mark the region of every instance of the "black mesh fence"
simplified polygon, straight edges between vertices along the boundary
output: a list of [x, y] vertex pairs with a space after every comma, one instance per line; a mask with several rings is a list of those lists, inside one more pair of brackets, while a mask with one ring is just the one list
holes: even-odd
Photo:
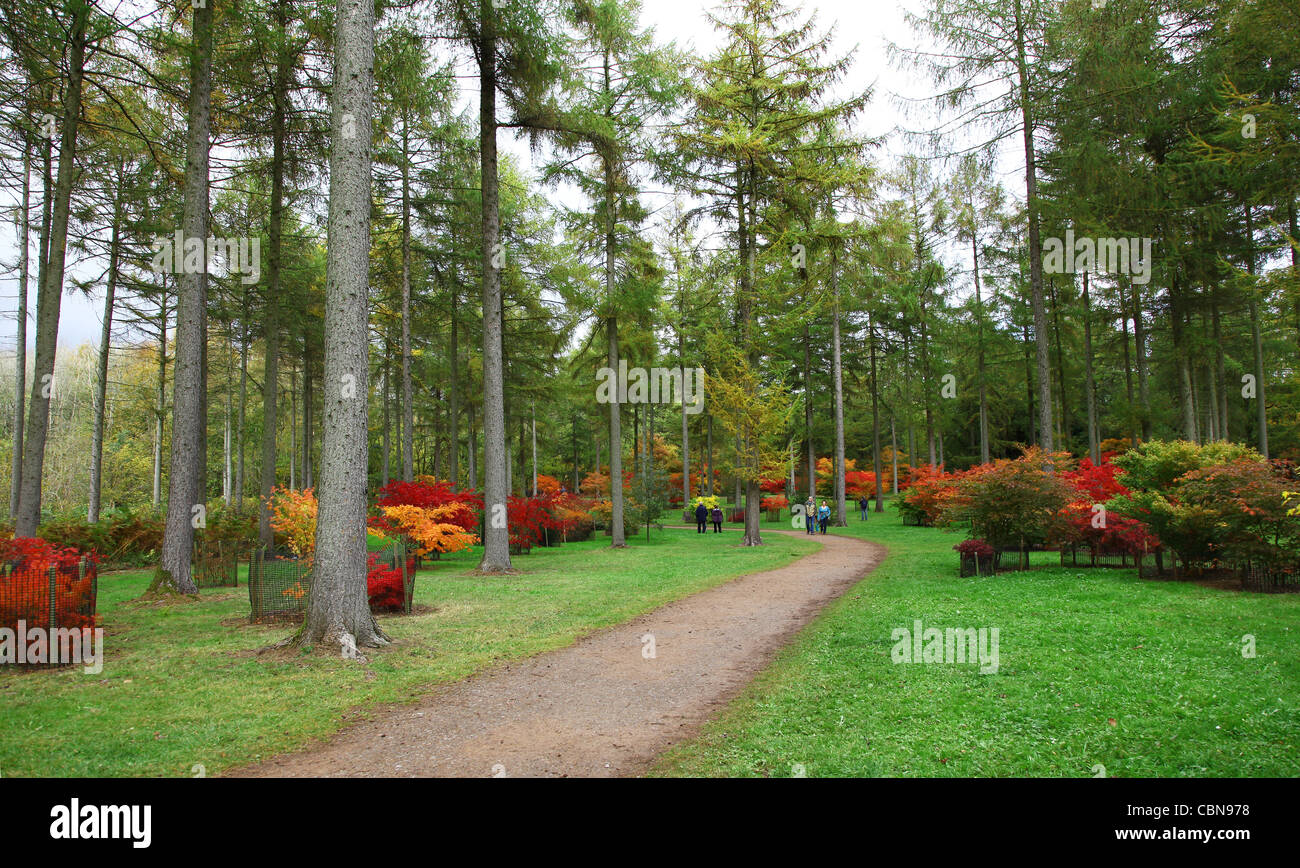
[[310, 569], [306, 562], [286, 552], [255, 549], [250, 555], [248, 577], [250, 605], [250, 622], [257, 623], [301, 618], [305, 614], [310, 584]]
[[93, 628], [97, 625], [97, 568], [90, 558], [83, 556], [77, 561], [51, 564], [46, 561], [34, 562], [17, 561], [0, 564], [0, 626], [20, 633], [22, 628], [29, 630], [40, 628], [47, 630]]
[[1239, 566], [1243, 590], [1270, 593], [1300, 593], [1300, 564], [1253, 563], [1247, 562]]
[[1138, 568], [1142, 556], [1122, 550], [1115, 550], [1084, 545], [1062, 546], [1060, 553], [1060, 566], [1091, 568], [1095, 567], [1110, 568]]
[[211, 538], [196, 534], [192, 564], [194, 581], [198, 587], [238, 587], [238, 569], [240, 555], [248, 549], [247, 541], [231, 539]]
[[965, 578], [979, 575], [983, 576], [992, 575], [1000, 569], [1001, 559], [1001, 553], [996, 551], [993, 555], [979, 556], [973, 553], [962, 552], [960, 566], [960, 577]]

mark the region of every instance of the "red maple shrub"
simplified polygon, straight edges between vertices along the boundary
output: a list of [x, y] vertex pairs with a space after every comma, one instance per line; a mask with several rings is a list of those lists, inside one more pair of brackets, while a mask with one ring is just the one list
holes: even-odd
[[542, 541], [542, 536], [546, 529], [558, 530], [562, 526], [555, 516], [553, 508], [553, 497], [545, 495], [534, 497], [521, 497], [510, 495], [507, 504], [507, 515], [510, 545], [520, 551], [529, 551], [533, 545]]
[[382, 513], [383, 507], [408, 505], [425, 509], [453, 505], [458, 507], [455, 512], [440, 518], [444, 523], [456, 525], [467, 531], [476, 531], [483, 508], [482, 496], [472, 490], [458, 490], [451, 482], [428, 476], [423, 476], [412, 482], [393, 481], [378, 490], [375, 505], [381, 509], [381, 515], [372, 520], [371, 525], [386, 535], [398, 535], [397, 528], [392, 527]]
[[[377, 553], [371, 553], [368, 557], [367, 588], [370, 607], [372, 611], [399, 611], [405, 609], [405, 591], [401, 568], [381, 559]], [[414, 557], [407, 560], [407, 575], [413, 575], [415, 571]]]
[[[98, 616], [94, 614], [95, 604], [94, 588], [98, 558], [93, 552], [86, 554], [85, 576], [81, 575], [80, 565], [83, 554], [75, 549], [55, 546], [43, 539], [19, 538], [0, 542], [0, 626], [15, 627], [21, 619], [30, 627], [60, 627], [77, 628], [98, 626]], [[55, 570], [54, 585], [54, 624], [50, 624], [51, 606], [50, 568]]]
[[1129, 489], [1118, 481], [1117, 476], [1120, 472], [1120, 468], [1109, 461], [1109, 455], [1102, 455], [1102, 463], [1094, 465], [1088, 457], [1082, 458], [1075, 469], [1061, 473], [1064, 479], [1072, 483], [1082, 493], [1091, 499], [1093, 503], [1103, 503], [1115, 496], [1129, 493]]

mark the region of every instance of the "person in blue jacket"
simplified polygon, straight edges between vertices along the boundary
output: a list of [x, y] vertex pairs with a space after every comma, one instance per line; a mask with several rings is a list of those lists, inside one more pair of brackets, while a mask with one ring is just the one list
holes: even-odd
[[706, 525], [708, 517], [708, 508], [700, 501], [695, 510], [695, 516], [697, 524], [697, 533], [706, 533]]
[[825, 500], [823, 500], [820, 507], [817, 512], [818, 521], [821, 534], [826, 534], [831, 513], [831, 511]]

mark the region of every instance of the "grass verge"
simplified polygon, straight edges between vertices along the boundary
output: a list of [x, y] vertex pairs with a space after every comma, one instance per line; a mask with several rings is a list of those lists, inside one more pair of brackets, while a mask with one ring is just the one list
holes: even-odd
[[[697, 739], [665, 754], [652, 771], [659, 776], [1012, 776], [1297, 776], [1300, 768], [1300, 597], [1223, 592], [1192, 584], [1141, 580], [1133, 570], [1053, 568], [987, 578], [959, 579], [954, 544], [964, 537], [942, 530], [902, 527], [893, 509], [835, 531], [885, 543], [891, 552], [887, 562], [832, 606]], [[928, 628], [999, 627], [999, 670], [990, 675], [969, 664], [894, 664], [892, 630], [911, 627], [917, 618]], [[1246, 634], [1254, 636], [1256, 657], [1242, 656]]]
[[101, 576], [98, 607], [105, 627], [105, 670], [94, 676], [77, 666], [41, 671], [0, 670], [0, 702], [5, 724], [0, 730], [0, 776], [189, 776], [199, 763], [207, 774], [303, 746], [382, 704], [413, 701], [435, 685], [458, 680], [501, 661], [520, 658], [567, 645], [583, 635], [747, 573], [778, 567], [816, 548], [807, 540], [772, 538], [763, 548], [738, 548], [734, 534], [717, 537], [670, 530], [631, 540], [628, 550], [612, 551], [605, 537], [514, 557], [519, 575], [488, 577], [471, 575], [479, 553], [461, 553], [434, 563], [419, 574], [414, 604], [435, 609], [424, 614], [380, 618], [396, 645], [370, 654], [365, 665], [310, 654], [288, 659], [256, 655], [255, 650], [290, 634], [292, 626], [249, 626], [247, 589], [204, 589], [199, 601], [168, 604], [135, 602], [149, 583], [148, 570]]

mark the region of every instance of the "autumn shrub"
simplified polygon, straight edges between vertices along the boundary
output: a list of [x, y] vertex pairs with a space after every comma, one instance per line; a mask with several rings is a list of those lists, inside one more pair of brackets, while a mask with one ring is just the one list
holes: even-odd
[[274, 487], [268, 502], [271, 525], [277, 536], [277, 541], [282, 541], [296, 557], [310, 565], [314, 555], [315, 535], [318, 506], [314, 489], [290, 489], [286, 487]]
[[1100, 553], [1121, 553], [1138, 556], [1159, 547], [1160, 541], [1145, 523], [1120, 515], [1097, 511], [1095, 502], [1090, 500], [1069, 503], [1061, 513], [1062, 522], [1057, 528], [1053, 541], [1072, 546], [1083, 546]]
[[[1039, 447], [1030, 447], [1017, 459], [1000, 459], [990, 464], [978, 466], [958, 476], [948, 495], [940, 497], [940, 520], [946, 523], [969, 521], [971, 537], [984, 540], [997, 548], [1011, 549], [1043, 544], [1062, 535], [1063, 512], [1076, 497], [1076, 488], [1064, 478], [1061, 469], [1068, 466], [1068, 457], [1062, 454], [1051, 455], [1051, 473], [1048, 464], [1048, 457]], [[914, 489], [928, 483], [915, 483]]]
[[1103, 455], [1101, 463], [1094, 465], [1088, 456], [1080, 459], [1076, 467], [1062, 473], [1063, 477], [1094, 503], [1104, 503], [1111, 498], [1121, 494], [1128, 493], [1129, 489], [1118, 481], [1117, 477], [1121, 470], [1119, 466], [1108, 460], [1110, 456]]
[[776, 494], [765, 497], [761, 499], [761, 508], [770, 514], [774, 514], [774, 517], [779, 518], [782, 511], [789, 507], [789, 500], [782, 494]]
[[[92, 552], [82, 552], [70, 547], [57, 546], [43, 539], [20, 538], [0, 541], [0, 626], [15, 628], [20, 620], [30, 627], [58, 627], [77, 628], [98, 626], [98, 617], [95, 613], [97, 556]], [[53, 586], [54, 600], [51, 601], [51, 569], [54, 573]], [[51, 609], [55, 618], [51, 624]]]
[[591, 512], [594, 502], [570, 492], [561, 492], [551, 498], [550, 510], [557, 529], [565, 541], [580, 541], [589, 538], [594, 527]]
[[[367, 588], [369, 606], [373, 612], [390, 611], [404, 611], [406, 607], [406, 590], [400, 565], [395, 564], [383, 558], [377, 553], [370, 553], [368, 557]], [[407, 574], [412, 577], [415, 572], [415, 561], [413, 557], [407, 560]]]
[[422, 476], [411, 482], [394, 481], [379, 489], [376, 495], [376, 506], [378, 513], [372, 521], [372, 526], [382, 532], [386, 528], [393, 533], [397, 533], [397, 529], [389, 526], [383, 515], [384, 507], [411, 506], [426, 509], [455, 506], [454, 510], [443, 511], [441, 520], [456, 525], [466, 531], [474, 531], [478, 529], [483, 507], [482, 496], [477, 492], [458, 488], [450, 482], [430, 476]]
[[711, 512], [715, 508], [719, 507], [723, 501], [719, 495], [699, 495], [692, 500], [691, 507], [692, 510], [702, 504]]
[[155, 564], [162, 545], [165, 518], [162, 513], [147, 509], [112, 508], [101, 512], [100, 521], [93, 524], [87, 522], [83, 513], [54, 516], [40, 526], [36, 535], [56, 546], [95, 553], [102, 565], [129, 567]]
[[1142, 523], [1159, 542], [1173, 551], [1186, 564], [1204, 566], [1227, 561], [1251, 561], [1277, 563], [1296, 560], [1296, 530], [1286, 513], [1285, 476], [1255, 451], [1243, 445], [1220, 442], [1197, 444], [1186, 441], [1150, 441], [1112, 460], [1121, 470], [1118, 481], [1129, 490], [1113, 497], [1106, 504], [1109, 511]]
[[382, 528], [382, 535], [400, 538], [414, 547], [419, 555], [442, 554], [455, 552], [471, 547], [479, 541], [478, 536], [453, 521], [463, 513], [464, 505], [459, 503], [451, 503], [440, 506], [422, 507], [407, 504], [381, 507], [381, 514], [371, 520], [372, 529]]
[[531, 497], [522, 497], [511, 495], [507, 501], [507, 516], [510, 546], [516, 551], [527, 553], [532, 546], [542, 541], [541, 536], [547, 528], [558, 529], [558, 523], [550, 511], [551, 499], [545, 496]]
[[846, 495], [851, 498], [856, 499], [864, 496], [870, 499], [876, 495], [877, 481], [874, 473], [869, 471], [850, 470], [846, 472], [845, 487]]
[[900, 493], [896, 506], [905, 519], [917, 524], [933, 525], [942, 522], [948, 505], [957, 492], [957, 483], [962, 474], [944, 472], [941, 467], [926, 465], [912, 470], [908, 477], [905, 488], [900, 488]]

